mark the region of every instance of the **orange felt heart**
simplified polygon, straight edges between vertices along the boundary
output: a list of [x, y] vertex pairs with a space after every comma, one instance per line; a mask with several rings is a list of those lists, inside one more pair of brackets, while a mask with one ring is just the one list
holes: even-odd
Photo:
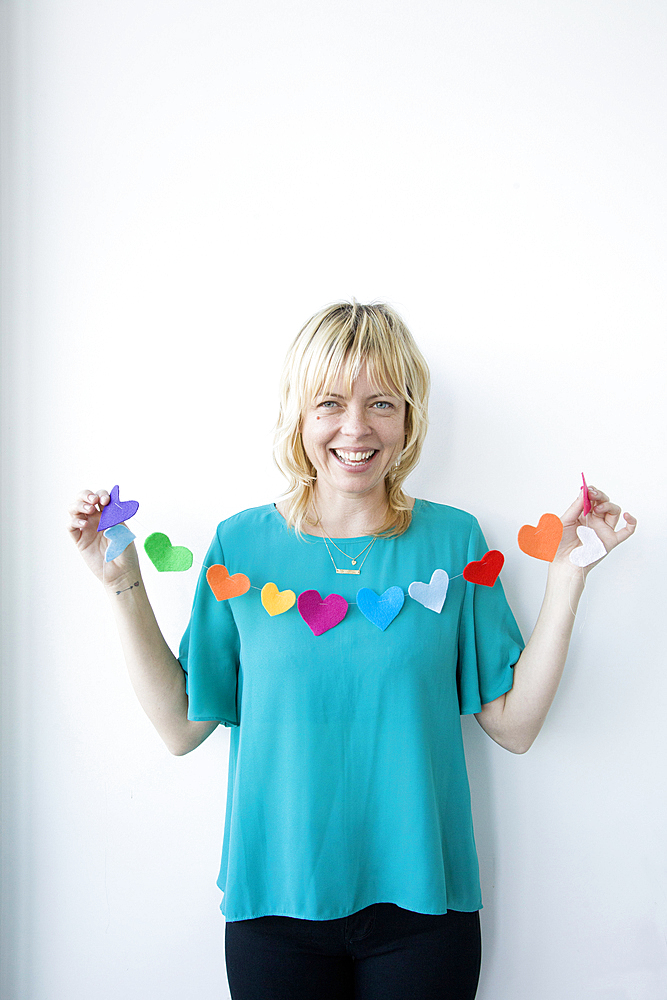
[[265, 609], [269, 615], [273, 616], [281, 614], [290, 609], [294, 604], [296, 600], [296, 596], [294, 592], [290, 590], [279, 592], [277, 587], [274, 583], [269, 582], [262, 588], [261, 595], [261, 601]]
[[243, 574], [238, 573], [231, 576], [224, 565], [216, 564], [208, 569], [206, 575], [207, 582], [218, 601], [229, 599], [246, 593], [251, 586], [249, 578]]
[[463, 577], [469, 582], [486, 586], [493, 587], [504, 563], [504, 556], [499, 550], [489, 550], [480, 561], [473, 561], [466, 565], [463, 571]]
[[521, 550], [532, 557], [551, 562], [554, 558], [562, 537], [563, 529], [563, 524], [558, 516], [550, 513], [542, 515], [536, 528], [530, 525], [522, 526], [518, 534], [518, 543]]

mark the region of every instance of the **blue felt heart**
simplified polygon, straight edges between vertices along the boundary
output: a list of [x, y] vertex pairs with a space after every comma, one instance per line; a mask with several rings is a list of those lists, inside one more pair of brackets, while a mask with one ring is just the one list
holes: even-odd
[[109, 562], [117, 558], [136, 537], [124, 524], [117, 524], [105, 530], [103, 535], [110, 540], [105, 553], [105, 562]]
[[103, 531], [117, 524], [127, 520], [136, 514], [139, 506], [138, 501], [120, 501], [119, 496], [119, 488], [117, 484], [112, 489], [110, 493], [110, 500], [109, 505], [103, 506], [98, 526], [97, 531]]
[[357, 604], [362, 613], [369, 621], [384, 631], [399, 613], [404, 603], [405, 596], [401, 587], [394, 586], [387, 589], [382, 595], [378, 596], [372, 589], [362, 588], [357, 593]]
[[412, 582], [408, 588], [409, 596], [427, 608], [439, 614], [444, 604], [449, 582], [448, 574], [442, 569], [437, 569], [433, 572], [429, 585], [419, 581]]

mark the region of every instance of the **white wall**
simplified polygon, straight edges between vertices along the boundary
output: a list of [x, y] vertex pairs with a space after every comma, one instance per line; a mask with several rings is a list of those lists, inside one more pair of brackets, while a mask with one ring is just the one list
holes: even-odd
[[[512, 757], [490, 742], [471, 718], [464, 721], [485, 897], [483, 1000], [655, 1000], [667, 990], [665, 826], [664, 432], [665, 336], [665, 5], [659, 0], [561, 0], [557, 3], [346, 0], [272, 3], [267, 0], [105, 0], [5, 3], [4, 388], [5, 659], [4, 664], [5, 1000], [225, 997], [224, 925], [215, 884], [222, 836], [228, 731], [221, 729], [189, 758], [170, 758], [134, 700], [103, 594], [85, 570], [65, 532], [66, 506], [80, 487], [120, 484], [123, 497], [141, 501], [135, 532], [164, 531], [202, 558], [217, 521], [237, 510], [274, 499], [282, 487], [270, 455], [279, 365], [288, 342], [312, 311], [337, 298], [389, 299], [404, 316], [433, 366], [432, 430], [411, 492], [472, 510], [507, 560], [502, 579], [526, 635], [539, 608], [546, 567], [517, 550], [516, 532], [548, 510], [561, 514], [577, 493], [581, 470], [640, 519], [637, 534], [589, 577], [561, 690], [542, 734], [528, 756]], [[188, 617], [196, 574], [159, 575], [146, 564], [146, 583], [169, 642], [176, 644]]]

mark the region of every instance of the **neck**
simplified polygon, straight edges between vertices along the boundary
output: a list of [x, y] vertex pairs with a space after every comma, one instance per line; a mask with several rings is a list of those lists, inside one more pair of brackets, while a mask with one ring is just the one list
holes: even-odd
[[[371, 534], [380, 528], [385, 519], [388, 507], [386, 495], [350, 496], [339, 494], [328, 494], [316, 487], [314, 493], [314, 508], [308, 518], [308, 528], [315, 534], [326, 534], [332, 537], [354, 537]], [[411, 497], [407, 499], [411, 506], [414, 502]]]

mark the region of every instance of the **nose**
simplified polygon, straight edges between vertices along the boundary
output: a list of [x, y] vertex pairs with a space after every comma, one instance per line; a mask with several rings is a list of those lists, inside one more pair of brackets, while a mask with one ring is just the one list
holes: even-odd
[[347, 408], [345, 412], [345, 416], [341, 428], [341, 432], [347, 437], [355, 440], [360, 439], [372, 433], [365, 409], [363, 405], [359, 406], [352, 405]]

